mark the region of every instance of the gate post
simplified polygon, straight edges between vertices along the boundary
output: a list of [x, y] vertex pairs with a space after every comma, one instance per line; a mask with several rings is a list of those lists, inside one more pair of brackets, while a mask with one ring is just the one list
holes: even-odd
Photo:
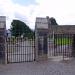
[[35, 29], [35, 47], [34, 58], [37, 62], [38, 60], [38, 36], [36, 26]]
[[6, 33], [5, 35], [6, 29], [6, 17], [4, 16], [0, 16], [0, 64], [5, 64], [6, 62], [6, 49], [5, 51], [6, 47], [5, 49], [6, 45], [5, 40], [7, 38], [5, 37]]

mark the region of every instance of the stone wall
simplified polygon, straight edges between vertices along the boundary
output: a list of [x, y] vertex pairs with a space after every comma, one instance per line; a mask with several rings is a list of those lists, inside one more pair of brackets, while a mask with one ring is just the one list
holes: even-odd
[[55, 26], [51, 26], [49, 29], [49, 33], [53, 33], [54, 32], [56, 34], [75, 34], [75, 25], [53, 25]]
[[5, 52], [6, 54], [5, 50], [6, 52], [5, 48], [6, 50], [5, 45], [5, 39], [6, 39], [5, 35], [6, 27], [6, 17], [4, 16], [0, 16], [0, 63], [2, 63], [2, 64], [6, 62], [6, 57], [5, 54], [6, 56]]

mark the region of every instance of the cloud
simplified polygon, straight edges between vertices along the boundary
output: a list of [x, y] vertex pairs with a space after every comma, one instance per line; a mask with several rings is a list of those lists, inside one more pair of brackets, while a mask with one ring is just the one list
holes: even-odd
[[50, 16], [51, 17], [55, 17], [55, 19], [56, 19], [58, 24], [75, 24], [75, 9], [74, 11], [75, 3], [74, 5], [75, 1], [73, 0], [36, 0], [36, 4], [37, 2], [36, 6], [35, 4], [31, 4], [26, 6], [25, 5], [21, 5], [17, 3], [15, 3], [14, 5], [13, 0], [0, 0], [0, 13], [1, 17], [2, 15], [6, 16], [6, 21], [7, 19], [6, 24], [7, 22], [7, 28], [10, 28], [11, 21], [14, 19], [18, 19], [26, 23], [27, 23], [27, 26], [28, 24], [30, 28], [34, 29], [35, 25], [35, 21], [36, 17], [40, 17], [38, 16], [43, 17]]
[[[38, 2], [39, 6], [38, 5], [39, 9], [39, 12], [40, 10], [39, 15], [41, 16], [45, 16], [49, 15], [51, 17], [55, 17], [59, 24], [69, 24], [70, 22], [70, 24], [75, 24], [73, 21], [73, 23], [72, 23], [72, 19], [74, 22], [75, 16], [74, 13], [75, 15], [75, 9], [74, 11], [75, 7], [75, 3], [74, 5], [75, 1], [73, 0], [35, 0]], [[72, 15], [72, 16], [71, 17], [71, 15]], [[71, 22], [70, 21], [71, 19]]]
[[35, 16], [35, 13], [32, 17], [32, 13], [33, 11], [34, 13], [34, 8], [36, 5], [23, 6], [19, 4], [15, 4], [11, 1], [13, 0], [0, 0], [0, 15], [2, 16], [6, 16], [6, 23], [7, 27], [6, 25], [7, 29], [10, 28], [11, 23], [13, 19], [18, 19], [26, 23], [33, 29], [34, 28], [34, 24], [32, 24], [34, 17], [33, 16]]

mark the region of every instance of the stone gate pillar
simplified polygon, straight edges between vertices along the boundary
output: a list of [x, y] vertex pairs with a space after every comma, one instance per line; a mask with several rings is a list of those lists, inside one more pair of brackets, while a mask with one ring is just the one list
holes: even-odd
[[41, 59], [43, 59], [47, 57], [47, 41], [48, 27], [48, 22], [47, 18], [36, 17], [38, 18], [36, 18], [35, 27], [35, 58], [37, 61]]
[[6, 52], [5, 47], [5, 40], [6, 36], [5, 38], [6, 25], [6, 17], [4, 16], [0, 16], [0, 64], [4, 64], [6, 61], [6, 57], [5, 52], [6, 54], [5, 50]]

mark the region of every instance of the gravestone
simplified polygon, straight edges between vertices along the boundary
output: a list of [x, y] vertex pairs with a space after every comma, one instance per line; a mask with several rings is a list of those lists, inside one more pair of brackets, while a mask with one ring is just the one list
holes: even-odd
[[6, 60], [5, 57], [5, 37], [6, 25], [6, 17], [4, 16], [0, 16], [0, 65], [1, 63], [4, 64]]

